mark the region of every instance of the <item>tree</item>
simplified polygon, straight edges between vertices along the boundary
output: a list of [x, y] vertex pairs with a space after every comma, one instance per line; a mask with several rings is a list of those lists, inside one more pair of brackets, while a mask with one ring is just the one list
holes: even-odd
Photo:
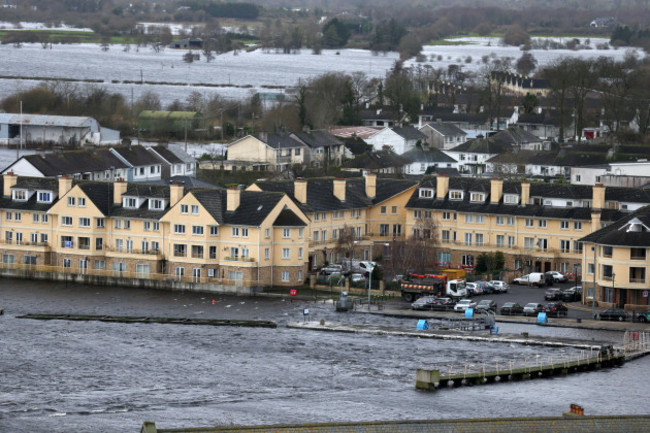
[[568, 76], [569, 82], [569, 92], [574, 104], [573, 108], [575, 113], [574, 130], [574, 135], [578, 137], [580, 143], [585, 122], [584, 118], [585, 114], [584, 104], [588, 93], [594, 89], [598, 78], [595, 68], [596, 63], [590, 59], [571, 58], [566, 60], [569, 62]]
[[[412, 119], [416, 118], [419, 111], [420, 103], [418, 94], [414, 91], [412, 82], [408, 74], [399, 68], [397, 68], [386, 78], [383, 91], [385, 97], [390, 105], [398, 109], [400, 118], [402, 112], [406, 112]], [[398, 121], [402, 119], [394, 119]]]
[[492, 253], [481, 253], [477, 258], [476, 263], [475, 272], [480, 274], [483, 273], [492, 273], [496, 271], [500, 271], [504, 269], [505, 263], [505, 254], [501, 251], [497, 251]]
[[568, 59], [561, 59], [543, 69], [541, 75], [548, 82], [550, 91], [550, 96], [559, 112], [560, 120], [558, 135], [558, 141], [563, 144], [565, 135], [565, 127], [568, 116], [568, 103], [567, 99], [569, 94], [570, 81], [569, 80], [569, 70], [571, 66]]
[[346, 45], [350, 36], [350, 31], [344, 23], [337, 18], [333, 18], [324, 25], [322, 29], [323, 36], [321, 42], [324, 47], [329, 48], [339, 48]]
[[502, 39], [502, 43], [506, 45], [517, 46], [526, 45], [530, 43], [530, 36], [521, 26], [517, 25], [513, 25], [508, 28], [503, 38]]
[[528, 76], [537, 66], [537, 61], [531, 53], [526, 50], [522, 55], [517, 61], [515, 66], [517, 71], [524, 76]]
[[385, 266], [395, 275], [403, 274], [409, 271], [417, 273], [426, 273], [431, 271], [436, 268], [438, 242], [437, 235], [437, 226], [435, 222], [431, 217], [431, 213], [426, 211], [422, 211], [423, 217], [416, 218], [411, 237], [401, 240], [394, 240], [390, 245], [390, 258], [384, 261]]

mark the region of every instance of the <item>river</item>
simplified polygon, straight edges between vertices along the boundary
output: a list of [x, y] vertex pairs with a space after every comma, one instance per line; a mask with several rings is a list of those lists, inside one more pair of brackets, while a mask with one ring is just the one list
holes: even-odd
[[[160, 428], [195, 426], [506, 416], [558, 416], [574, 402], [583, 406], [587, 414], [647, 414], [647, 382], [643, 378], [650, 367], [650, 358], [637, 360], [615, 369], [544, 380], [424, 392], [415, 390], [415, 369], [438, 363], [478, 362], [560, 354], [558, 349], [509, 345], [305, 331], [285, 328], [286, 322], [303, 320], [303, 308], [310, 308], [310, 319], [387, 325], [415, 328], [415, 321], [357, 313], [335, 313], [331, 304], [257, 297], [235, 297], [196, 293], [96, 287], [70, 284], [2, 279], [0, 283], [1, 332], [0, 379], [0, 432], [63, 432], [92, 430], [99, 432], [138, 432], [143, 420], [155, 421]], [[27, 313], [62, 313], [163, 316], [275, 320], [279, 325], [277, 329], [27, 320], [15, 317]], [[618, 334], [596, 332], [582, 337], [617, 340]], [[511, 324], [510, 332], [524, 329], [534, 335], [540, 327]], [[544, 328], [544, 332], [567, 334], [565, 330]]]

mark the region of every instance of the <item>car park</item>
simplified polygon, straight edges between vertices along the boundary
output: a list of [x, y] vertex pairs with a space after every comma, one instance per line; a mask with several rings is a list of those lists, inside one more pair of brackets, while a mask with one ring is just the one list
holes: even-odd
[[469, 299], [461, 299], [454, 307], [454, 311], [461, 312], [462, 312], [469, 308], [475, 308], [477, 304], [473, 301]]
[[560, 299], [561, 290], [559, 289], [554, 288], [546, 290], [544, 297], [545, 300], [551, 301], [555, 301]]
[[546, 284], [546, 282], [544, 274], [535, 272], [535, 273], [526, 274], [521, 277], [516, 278], [513, 280], [513, 284], [526, 285], [528, 286], [535, 285], [540, 287]]
[[524, 316], [533, 315], [537, 315], [538, 313], [543, 311], [543, 305], [539, 303], [529, 303], [524, 306], [523, 310], [523, 314]]
[[509, 290], [509, 285], [505, 282], [500, 280], [494, 280], [490, 281], [490, 283], [495, 290], [495, 293], [505, 293]]
[[518, 315], [523, 313], [523, 307], [517, 303], [513, 302], [507, 302], [502, 305], [502, 306], [500, 310], [500, 314], [503, 315]]
[[567, 276], [557, 271], [548, 271], [544, 274], [547, 276], [550, 276], [554, 284], [555, 283], [563, 283], [568, 281], [568, 280]]
[[542, 310], [549, 316], [553, 316], [558, 317], [562, 316], [566, 317], [568, 314], [568, 309], [563, 303], [559, 302], [552, 302], [544, 305]]
[[567, 302], [573, 302], [578, 301], [582, 299], [582, 286], [575, 286], [568, 289], [563, 290], [560, 294], [560, 300]]
[[488, 310], [491, 311], [496, 312], [497, 308], [497, 305], [495, 301], [484, 299], [486, 300], [481, 300], [476, 306], [476, 311], [480, 310], [484, 311]]
[[611, 308], [601, 312], [597, 314], [595, 318], [599, 320], [614, 320], [623, 321], [627, 320], [627, 314], [624, 309], [615, 308]]
[[648, 311], [644, 312], [638, 313], [637, 317], [637, 321], [645, 323], [650, 322], [650, 311]]

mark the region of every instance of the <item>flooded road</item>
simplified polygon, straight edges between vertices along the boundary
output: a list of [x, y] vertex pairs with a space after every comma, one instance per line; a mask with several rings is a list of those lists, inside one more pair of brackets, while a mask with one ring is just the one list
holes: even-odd
[[[355, 323], [383, 324], [413, 329], [415, 321], [355, 313], [335, 313], [331, 304], [293, 303], [275, 298], [244, 298], [192, 293], [78, 286], [40, 282], [0, 280], [0, 307], [6, 311], [0, 318], [0, 432], [61, 432], [93, 430], [103, 432], [137, 432], [145, 419], [155, 421], [160, 428], [195, 426], [471, 417], [560, 415], [572, 403], [583, 405], [587, 414], [647, 414], [645, 375], [650, 367], [650, 358], [641, 359], [616, 369], [537, 381], [462, 388], [430, 393], [415, 390], [415, 369], [441, 363], [479, 362], [561, 354], [558, 349], [509, 345], [304, 331], [283, 327], [289, 321], [303, 321], [303, 308], [310, 308], [310, 318]], [[276, 329], [26, 320], [14, 317], [25, 313], [57, 313], [161, 316], [275, 320], [280, 326]], [[594, 333], [594, 339], [617, 338], [615, 334]], [[526, 326], [521, 329], [535, 334], [537, 327]]]

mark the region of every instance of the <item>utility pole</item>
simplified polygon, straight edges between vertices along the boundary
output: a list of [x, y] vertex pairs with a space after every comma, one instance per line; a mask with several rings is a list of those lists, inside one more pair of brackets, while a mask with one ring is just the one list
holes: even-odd
[[22, 132], [23, 122], [23, 112], [22, 99], [20, 102], [20, 120], [19, 141], [19, 145], [17, 148], [16, 158], [18, 161], [19, 157], [19, 152], [21, 148], [22, 150], [23, 136]]

